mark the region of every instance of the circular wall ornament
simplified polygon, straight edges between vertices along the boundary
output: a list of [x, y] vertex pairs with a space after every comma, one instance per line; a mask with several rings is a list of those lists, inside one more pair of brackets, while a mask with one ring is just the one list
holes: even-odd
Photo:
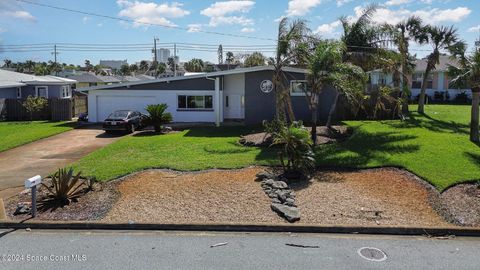
[[270, 93], [273, 89], [273, 84], [271, 80], [263, 80], [260, 85], [260, 90], [265, 93]]

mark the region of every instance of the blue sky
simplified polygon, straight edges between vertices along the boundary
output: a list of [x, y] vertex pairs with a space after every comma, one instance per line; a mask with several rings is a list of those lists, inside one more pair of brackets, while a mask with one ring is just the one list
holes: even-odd
[[[173, 43], [177, 42], [242, 46], [273, 44], [274, 41], [207, 34], [196, 30], [226, 33], [270, 39], [275, 38], [278, 18], [285, 16], [308, 20], [310, 28], [320, 35], [329, 38], [340, 36], [341, 28], [337, 19], [343, 15], [353, 18], [359, 14], [366, 1], [356, 0], [277, 0], [216, 1], [184, 0], [169, 1], [147, 0], [27, 0], [33, 2], [128, 19], [137, 23], [130, 23], [52, 9], [11, 0], [0, 0], [0, 45], [42, 43], [153, 43], [153, 36], [159, 37], [159, 42]], [[418, 15], [426, 22], [431, 24], [452, 25], [458, 28], [461, 37], [472, 45], [479, 36], [480, 26], [480, 0], [378, 0], [379, 9], [374, 19], [379, 22], [395, 23], [411, 15]], [[144, 59], [151, 59], [151, 53], [145, 50], [137, 52], [61, 52], [58, 56], [58, 62], [82, 64], [86, 58], [96, 65], [100, 59], [126, 59], [131, 63]], [[53, 59], [50, 52], [0, 52], [0, 59], [8, 58], [14, 61], [22, 61], [30, 59], [38, 61], [47, 61]], [[182, 61], [196, 57], [216, 62], [216, 52], [186, 51], [181, 49], [177, 52]], [[147, 26], [141, 23], [149, 23], [182, 27], [190, 30], [171, 29], [155, 26]], [[419, 57], [425, 54], [419, 46], [414, 46]]]

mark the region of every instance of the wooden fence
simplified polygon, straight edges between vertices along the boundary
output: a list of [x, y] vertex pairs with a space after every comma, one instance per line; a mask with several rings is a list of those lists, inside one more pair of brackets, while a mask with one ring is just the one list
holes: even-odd
[[70, 121], [73, 117], [77, 117], [81, 113], [87, 112], [87, 97], [80, 97], [76, 96], [72, 99], [60, 99], [56, 98], [48, 99], [48, 105], [41, 111], [30, 115], [23, 106], [23, 100], [13, 99], [5, 99], [6, 114], [6, 120], [11, 121], [38, 120], [66, 121]]

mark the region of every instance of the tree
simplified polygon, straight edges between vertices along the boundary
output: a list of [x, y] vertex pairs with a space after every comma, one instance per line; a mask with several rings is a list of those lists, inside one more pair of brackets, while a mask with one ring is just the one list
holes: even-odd
[[245, 57], [244, 63], [244, 67], [265, 66], [266, 62], [266, 58], [262, 53], [258, 52], [253, 52], [255, 53], [250, 54]]
[[166, 123], [168, 123], [172, 121], [172, 115], [168, 112], [166, 112], [168, 105], [166, 104], [156, 104], [154, 105], [148, 105], [145, 109], [148, 113], [149, 114], [147, 120], [148, 124], [153, 125], [155, 132], [161, 132], [162, 125]]
[[126, 64], [125, 64], [121, 66], [120, 71], [121, 75], [126, 76], [130, 75], [130, 66]]
[[191, 72], [203, 72], [204, 70], [204, 64], [203, 60], [196, 58], [194, 58], [189, 61], [185, 63], [184, 67], [186, 71]]
[[453, 28], [453, 26], [448, 27], [442, 26], [427, 26], [426, 29], [426, 39], [427, 43], [431, 44], [434, 50], [427, 57], [427, 63], [425, 71], [423, 77], [422, 85], [419, 99], [418, 108], [418, 112], [424, 114], [424, 109], [425, 97], [428, 79], [432, 71], [436, 69], [436, 65], [439, 64], [440, 58], [441, 50], [446, 50], [457, 41], [457, 30]]
[[400, 96], [402, 100], [402, 115], [404, 116], [409, 113], [408, 104], [408, 98], [411, 92], [410, 88], [409, 79], [412, 73], [413, 69], [411, 62], [412, 57], [409, 52], [409, 47], [411, 40], [421, 44], [425, 43], [426, 37], [422, 27], [424, 27], [421, 19], [415, 16], [411, 16], [406, 20], [400, 22], [394, 25], [389, 24], [385, 24], [383, 28], [391, 43], [395, 44], [400, 56], [400, 73], [401, 79]]
[[129, 68], [132, 73], [136, 73], [139, 69], [139, 67], [135, 64], [131, 64]]
[[467, 45], [463, 42], [458, 42], [449, 48], [449, 49], [453, 57], [457, 58], [458, 65], [450, 65], [448, 68], [448, 76], [453, 78], [451, 81], [452, 84], [460, 88], [470, 87], [472, 92], [472, 106], [471, 111], [470, 134], [470, 140], [476, 143], [480, 142], [479, 133], [479, 114], [480, 92], [480, 50], [477, 49], [473, 54], [467, 56]]
[[40, 111], [46, 107], [48, 103], [47, 99], [46, 99], [42, 97], [36, 97], [28, 96], [26, 100], [22, 103], [23, 106], [29, 114], [30, 116], [30, 120], [33, 120], [33, 114]]
[[166, 69], [166, 64], [164, 63], [159, 63], [156, 70], [157, 76], [159, 75], [157, 74], [161, 74], [165, 73]]
[[349, 102], [355, 105], [360, 106], [361, 99], [363, 99], [363, 95], [364, 87], [366, 83], [367, 77], [361, 68], [352, 64], [343, 62], [343, 57], [347, 48], [343, 42], [337, 41], [319, 40], [315, 45], [313, 51], [306, 55], [309, 70], [308, 79], [310, 89], [304, 89], [305, 93], [310, 110], [312, 114], [312, 123], [311, 138], [315, 144], [317, 137], [317, 131], [316, 133], [318, 110], [319, 96], [321, 92], [326, 85], [332, 85], [337, 91], [335, 99], [330, 110], [327, 123], [327, 127], [331, 127], [332, 117], [336, 109], [336, 105], [340, 94], [344, 94]]
[[84, 65], [85, 63], [85, 69], [88, 73], [89, 72], [94, 68], [90, 61], [91, 60], [86, 59], [88, 60], [85, 60]]
[[28, 60], [24, 63], [26, 64], [24, 65], [26, 70], [27, 70], [28, 73], [33, 73], [35, 66], [36, 63], [34, 61]]
[[302, 56], [305, 49], [305, 40], [309, 35], [310, 30], [308, 28], [304, 20], [296, 20], [290, 23], [287, 18], [283, 18], [279, 24], [275, 57], [270, 59], [270, 63], [272, 63], [274, 67], [274, 73], [272, 79], [275, 93], [276, 107], [276, 118], [282, 121], [286, 121], [285, 111], [287, 111], [290, 121], [294, 121], [295, 117], [293, 111], [290, 95], [286, 83], [288, 80], [283, 70], [284, 66], [295, 65], [301, 61]]
[[167, 64], [169, 68], [171, 71], [178, 70], [178, 64], [177, 64], [175, 59], [173, 57], [169, 57], [167, 61]]
[[235, 62], [235, 58], [233, 52], [229, 51], [226, 54], [226, 63], [229, 64], [233, 64]]
[[4, 59], [4, 63], [3, 67], [8, 68], [10, 68], [12, 64], [12, 61], [8, 59]]
[[149, 65], [147, 61], [143, 60], [142, 60], [139, 65], [139, 70], [144, 72], [148, 71], [149, 67]]

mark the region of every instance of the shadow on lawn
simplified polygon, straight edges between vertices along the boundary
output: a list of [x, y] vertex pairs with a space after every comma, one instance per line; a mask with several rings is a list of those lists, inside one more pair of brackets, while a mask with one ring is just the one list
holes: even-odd
[[465, 156], [470, 159], [470, 161], [478, 167], [480, 168], [480, 154], [477, 154], [469, 152], [465, 152]]
[[389, 155], [394, 155], [414, 152], [419, 150], [419, 145], [407, 142], [417, 137], [410, 135], [400, 135], [394, 132], [381, 132], [371, 133], [363, 130], [358, 126], [351, 137], [346, 141], [339, 144], [333, 144], [321, 146], [316, 149], [317, 165], [325, 167], [364, 167], [373, 162], [380, 164], [389, 164], [390, 160]]
[[223, 127], [195, 127], [188, 130], [184, 136], [187, 137], [238, 137], [238, 138], [242, 135], [263, 131], [262, 127], [238, 126], [225, 126]]
[[452, 133], [469, 134], [469, 125], [456, 122], [452, 121], [445, 121], [436, 119], [426, 114], [411, 113], [410, 118], [404, 121], [396, 121], [382, 122], [385, 124], [395, 128], [412, 128], [416, 127], [425, 128], [429, 130], [435, 132]]

